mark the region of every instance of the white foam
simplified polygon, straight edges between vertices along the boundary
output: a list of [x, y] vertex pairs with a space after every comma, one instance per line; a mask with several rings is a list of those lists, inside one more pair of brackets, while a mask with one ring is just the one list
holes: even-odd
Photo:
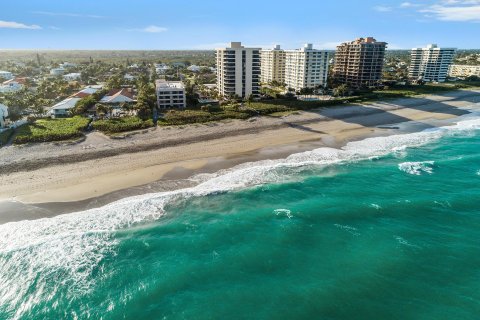
[[400, 170], [412, 175], [420, 175], [424, 173], [432, 174], [433, 172], [434, 161], [424, 161], [422, 162], [407, 162], [401, 163], [397, 166]]
[[[348, 143], [343, 149], [323, 148], [292, 155], [282, 160], [269, 160], [244, 164], [228, 170], [223, 170], [216, 173], [199, 175], [194, 178], [198, 183], [195, 187], [168, 192], [157, 193], [127, 198], [96, 209], [32, 221], [17, 222], [0, 225], [0, 305], [14, 313], [15, 318], [19, 318], [35, 304], [53, 298], [58, 287], [45, 288], [46, 279], [55, 279], [59, 285], [67, 286], [72, 297], [84, 294], [93, 288], [94, 283], [91, 275], [106, 255], [115, 254], [117, 241], [113, 235], [114, 231], [138, 224], [156, 220], [163, 216], [165, 205], [176, 200], [230, 191], [267, 183], [284, 182], [294, 178], [297, 173], [312, 167], [364, 160], [382, 156], [431, 142], [451, 132], [480, 129], [480, 118], [460, 122], [453, 126], [409, 134], [370, 138], [360, 141]], [[33, 291], [30, 287], [33, 283], [37, 283], [37, 288]]]
[[284, 215], [290, 219], [294, 216], [291, 214], [291, 210], [287, 209], [280, 208], [282, 209], [276, 209], [273, 211], [277, 216], [282, 215]]

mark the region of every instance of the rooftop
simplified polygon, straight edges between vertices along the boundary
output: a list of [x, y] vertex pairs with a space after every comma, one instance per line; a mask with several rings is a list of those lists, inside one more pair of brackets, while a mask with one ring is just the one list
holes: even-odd
[[184, 89], [185, 87], [182, 81], [168, 81], [160, 79], [156, 81], [156, 88], [159, 89], [169, 89], [167, 88], [176, 89]]

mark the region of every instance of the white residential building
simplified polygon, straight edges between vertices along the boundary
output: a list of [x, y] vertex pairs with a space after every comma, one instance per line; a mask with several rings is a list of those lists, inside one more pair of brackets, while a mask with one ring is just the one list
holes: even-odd
[[70, 97], [58, 103], [51, 108], [50, 109], [47, 113], [48, 114], [56, 118], [59, 117], [68, 117], [72, 114], [69, 112], [74, 108], [77, 102], [81, 100], [81, 98], [71, 97]]
[[18, 77], [6, 81], [1, 84], [0, 87], [0, 93], [10, 93], [19, 91], [24, 88], [27, 84], [28, 79], [24, 77]]
[[63, 68], [53, 68], [50, 70], [50, 74], [56, 76], [62, 75], [64, 74], [66, 70]]
[[0, 104], [0, 129], [1, 129], [5, 127], [6, 119], [8, 116], [8, 107], [2, 104]]
[[76, 81], [80, 79], [81, 77], [81, 73], [68, 73], [70, 74], [63, 75], [64, 80], [69, 81]]
[[63, 62], [65, 63], [62, 63], [58, 66], [61, 68], [65, 68], [76, 67], [76, 64], [68, 62]]
[[218, 49], [216, 51], [217, 86], [220, 94], [227, 97], [236, 95], [243, 98], [247, 98], [251, 95], [255, 96], [259, 96], [260, 84], [260, 48], [247, 48], [242, 46], [240, 42], [231, 42], [230, 47]]
[[7, 80], [13, 79], [13, 74], [11, 72], [5, 71], [0, 71], [0, 79]]
[[297, 91], [301, 90], [303, 88], [314, 88], [318, 86], [325, 86], [327, 83], [329, 60], [329, 56], [328, 52], [314, 49], [312, 44], [306, 44], [303, 48], [295, 50], [285, 50], [285, 83], [288, 88], [292, 88]]
[[273, 49], [265, 49], [261, 50], [261, 83], [269, 83], [273, 81], [276, 81], [280, 83], [285, 83], [285, 58], [286, 54], [284, 50], [280, 48], [280, 45], [276, 45]]
[[480, 77], [480, 65], [451, 65], [449, 69], [449, 75], [450, 77], [461, 78], [466, 78], [471, 76], [475, 76]]
[[186, 100], [185, 89], [184, 84], [180, 81], [168, 81], [161, 79], [156, 81], [156, 90], [158, 107], [161, 109], [184, 108], [186, 107]]
[[411, 62], [409, 70], [409, 78], [412, 80], [422, 80], [426, 82], [444, 82], [448, 74], [449, 67], [452, 63], [456, 50], [455, 48], [440, 48], [435, 44], [431, 44], [424, 48], [414, 48], [411, 52]]
[[155, 64], [156, 73], [159, 74], [163, 74], [167, 71], [171, 69], [170, 67], [164, 64]]

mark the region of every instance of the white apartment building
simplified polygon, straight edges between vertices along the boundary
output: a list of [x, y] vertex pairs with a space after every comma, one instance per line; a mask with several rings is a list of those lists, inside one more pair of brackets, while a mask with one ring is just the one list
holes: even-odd
[[285, 83], [285, 51], [279, 47], [281, 45], [277, 45], [272, 49], [264, 49], [260, 51], [261, 59], [261, 83], [269, 83], [273, 81], [276, 81], [280, 83]]
[[10, 80], [14, 78], [12, 73], [7, 71], [0, 71], [0, 80]]
[[306, 44], [303, 48], [295, 50], [285, 50], [285, 81], [284, 81], [288, 88], [293, 88], [296, 92], [304, 88], [314, 88], [317, 86], [325, 86], [327, 83], [329, 60], [329, 56], [328, 52], [314, 49], [312, 44]]
[[476, 76], [480, 77], [480, 65], [451, 65], [449, 69], [449, 75], [450, 77], [461, 78], [466, 78], [472, 76]]
[[413, 48], [411, 52], [411, 62], [409, 70], [409, 78], [413, 80], [422, 80], [428, 82], [444, 82], [448, 74], [449, 68], [452, 63], [456, 50], [455, 48], [440, 48], [435, 44], [431, 44], [424, 48]]
[[161, 109], [184, 108], [186, 107], [186, 101], [185, 88], [184, 84], [180, 81], [168, 81], [161, 79], [156, 81], [156, 90], [158, 107]]
[[231, 42], [230, 47], [218, 49], [216, 51], [217, 86], [220, 94], [227, 97], [237, 95], [245, 99], [251, 95], [258, 96], [260, 88], [260, 48], [246, 48], [241, 45], [241, 42]]

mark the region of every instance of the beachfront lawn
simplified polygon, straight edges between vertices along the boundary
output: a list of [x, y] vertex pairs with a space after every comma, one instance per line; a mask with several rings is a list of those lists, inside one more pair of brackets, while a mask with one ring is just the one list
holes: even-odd
[[83, 132], [91, 120], [86, 118], [77, 116], [77, 117], [62, 119], [43, 119], [37, 120], [33, 123], [24, 125], [16, 129], [17, 133], [13, 141], [16, 144], [22, 144], [32, 142], [47, 142], [68, 140], [83, 137]]
[[148, 128], [154, 126], [153, 120], [149, 119], [147, 120], [143, 120], [138, 117], [125, 117], [121, 118], [108, 119], [95, 121], [92, 124], [93, 128], [108, 134], [136, 130]]

